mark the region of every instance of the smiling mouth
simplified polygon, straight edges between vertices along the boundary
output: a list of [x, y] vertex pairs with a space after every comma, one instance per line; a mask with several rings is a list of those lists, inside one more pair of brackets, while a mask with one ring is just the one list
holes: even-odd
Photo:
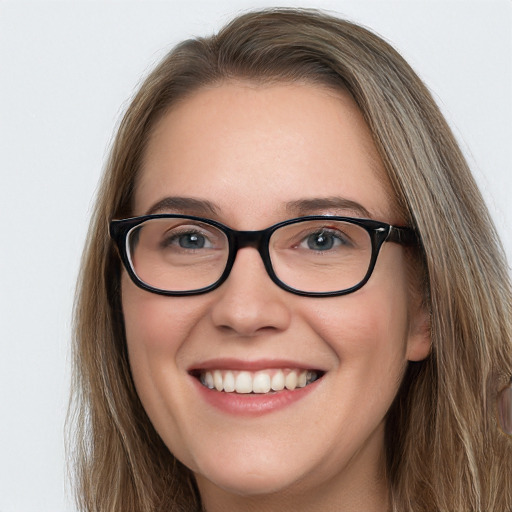
[[247, 371], [239, 371], [214, 369], [216, 370], [198, 371], [192, 374], [200, 381], [202, 385], [212, 390], [228, 393], [249, 394], [259, 394], [276, 393], [286, 390], [291, 391], [305, 387], [322, 377], [324, 372], [317, 370], [279, 369], [260, 370], [255, 372]]

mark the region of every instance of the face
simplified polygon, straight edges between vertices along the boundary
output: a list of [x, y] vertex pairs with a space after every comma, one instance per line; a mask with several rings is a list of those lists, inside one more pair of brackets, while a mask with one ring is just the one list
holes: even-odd
[[[122, 280], [122, 299], [129, 356], [137, 391], [152, 423], [170, 450], [194, 472], [203, 497], [234, 495], [255, 496], [301, 493], [327, 496], [334, 489], [351, 488], [353, 494], [378, 478], [382, 469], [384, 421], [408, 361], [426, 358], [429, 346], [422, 315], [411, 292], [404, 249], [395, 243], [384, 243], [370, 281], [362, 289], [345, 296], [322, 298], [302, 297], [284, 291], [269, 279], [257, 250], [250, 247], [239, 250], [229, 278], [218, 289], [203, 295], [184, 297], [159, 296], [137, 288], [124, 272]], [[157, 125], [148, 146], [135, 197], [135, 216], [156, 211], [207, 216], [238, 230], [258, 230], [295, 216], [325, 214], [372, 218], [402, 226], [380, 159], [366, 125], [354, 101], [346, 94], [311, 85], [287, 84], [262, 86], [246, 83], [226, 83], [197, 92], [173, 108]], [[295, 373], [300, 380], [308, 370], [319, 379], [299, 389], [247, 394], [212, 390], [200, 382], [207, 372], [229, 380], [228, 371], [236, 378], [242, 371], [254, 380]], [[185, 201], [162, 200], [179, 197]]]

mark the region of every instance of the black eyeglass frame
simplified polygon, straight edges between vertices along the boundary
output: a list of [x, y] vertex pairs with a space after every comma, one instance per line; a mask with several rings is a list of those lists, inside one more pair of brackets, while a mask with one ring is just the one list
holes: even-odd
[[[289, 219], [273, 225], [263, 230], [251, 231], [240, 231], [234, 230], [214, 220], [195, 216], [175, 214], [154, 214], [110, 221], [109, 232], [117, 247], [123, 264], [133, 282], [140, 288], [153, 293], [168, 296], [183, 296], [203, 294], [218, 288], [228, 277], [235, 261], [238, 250], [247, 247], [252, 247], [258, 250], [268, 274], [272, 281], [281, 288], [296, 295], [312, 297], [328, 297], [345, 295], [353, 292], [365, 285], [373, 272], [381, 246], [386, 241], [408, 246], [418, 245], [418, 238], [415, 230], [407, 227], [393, 226], [384, 222], [368, 219], [326, 215], [307, 216]], [[336, 221], [341, 221], [357, 225], [365, 229], [370, 236], [372, 251], [370, 262], [366, 274], [362, 280], [356, 285], [344, 290], [327, 292], [306, 292], [289, 286], [278, 278], [273, 269], [269, 251], [269, 242], [273, 233], [281, 227], [300, 222], [326, 219]], [[228, 256], [224, 271], [217, 281], [206, 287], [193, 290], [181, 291], [171, 291], [159, 289], [147, 284], [136, 275], [128, 255], [127, 236], [131, 229], [149, 220], [162, 218], [181, 218], [199, 222], [213, 226], [224, 233], [228, 241]]]

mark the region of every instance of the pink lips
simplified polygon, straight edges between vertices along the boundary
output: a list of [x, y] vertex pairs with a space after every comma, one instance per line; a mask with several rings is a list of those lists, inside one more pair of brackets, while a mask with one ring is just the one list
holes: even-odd
[[209, 405], [225, 413], [236, 415], [246, 415], [250, 416], [259, 415], [279, 410], [303, 399], [312, 391], [317, 388], [318, 380], [307, 385], [292, 390], [284, 389], [276, 392], [272, 391], [260, 394], [254, 393], [245, 394], [233, 392], [226, 392], [208, 388], [199, 381], [198, 376], [201, 372], [216, 370], [224, 370], [254, 372], [269, 370], [290, 369], [306, 371], [312, 367], [294, 361], [286, 360], [269, 360], [247, 361], [228, 359], [216, 359], [206, 361], [190, 369], [189, 373], [193, 381], [193, 385], [201, 398]]
[[296, 362], [291, 360], [260, 359], [256, 361], [244, 361], [239, 359], [225, 358], [218, 358], [199, 363], [189, 369], [189, 372], [196, 372], [200, 370], [226, 369], [237, 370], [255, 371], [274, 368], [284, 368], [311, 369], [311, 365]]

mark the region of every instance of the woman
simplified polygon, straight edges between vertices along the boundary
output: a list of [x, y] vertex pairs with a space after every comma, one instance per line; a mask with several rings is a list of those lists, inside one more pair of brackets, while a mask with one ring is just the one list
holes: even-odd
[[512, 445], [496, 424], [496, 398], [512, 371], [510, 318], [512, 295], [506, 264], [489, 215], [453, 136], [422, 82], [390, 46], [363, 28], [316, 12], [280, 9], [242, 15], [212, 38], [186, 41], [171, 52], [149, 76], [130, 105], [117, 135], [100, 192], [84, 257], [76, 311], [75, 380], [78, 498], [82, 510], [415, 510], [512, 510], [512, 485], [506, 469], [512, 466]]

